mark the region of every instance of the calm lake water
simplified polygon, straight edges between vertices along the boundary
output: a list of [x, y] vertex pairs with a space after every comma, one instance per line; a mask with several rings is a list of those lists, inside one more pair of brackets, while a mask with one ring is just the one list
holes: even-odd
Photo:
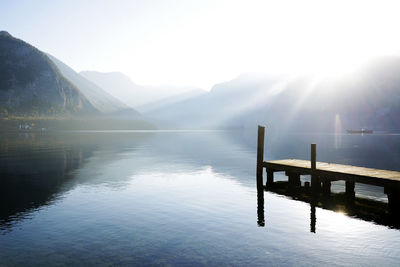
[[[0, 134], [0, 265], [36, 265], [177, 265], [308, 266], [313, 265], [400, 266], [400, 230], [318, 207], [315, 211], [315, 232], [310, 231], [310, 204], [265, 191], [263, 205], [264, 227], [259, 227], [260, 210], [257, 210], [256, 169], [256, 129], [245, 131], [228, 131], [72, 132], [37, 134]], [[267, 130], [265, 158], [270, 159], [296, 158], [309, 159], [310, 143], [317, 142], [317, 160], [400, 171], [400, 136], [380, 134], [366, 135], [301, 134], [283, 135], [277, 133], [269, 135]], [[356, 184], [356, 195], [384, 203], [386, 199], [383, 188]], [[338, 182], [333, 185], [333, 191], [344, 191], [343, 184]], [[286, 180], [285, 176], [277, 175], [276, 180]]]

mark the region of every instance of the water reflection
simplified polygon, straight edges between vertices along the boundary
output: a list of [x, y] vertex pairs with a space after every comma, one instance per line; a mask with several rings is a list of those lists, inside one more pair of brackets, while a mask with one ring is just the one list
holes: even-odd
[[[76, 180], [76, 172], [88, 163], [89, 158], [94, 159], [97, 163], [89, 169], [93, 172], [97, 172], [99, 168], [110, 161], [118, 160], [118, 154], [125, 150], [127, 141], [133, 146], [144, 139], [143, 135], [137, 135], [133, 138], [121, 135], [116, 138], [110, 135], [68, 134], [46, 134], [25, 133], [21, 134], [0, 134], [0, 230], [5, 230], [21, 220], [29, 217], [30, 212], [51, 204], [68, 191], [78, 184], [87, 182], [98, 183], [100, 179], [93, 179], [95, 176], [84, 175]], [[96, 156], [98, 150], [103, 152]]]
[[[132, 175], [150, 170], [162, 173], [173, 171], [192, 172], [209, 166], [217, 173], [221, 173], [249, 188], [254, 188], [255, 158], [255, 133], [247, 131], [227, 132], [216, 131], [200, 132], [167, 132], [159, 133], [151, 132], [124, 132], [35, 134], [0, 134], [0, 227], [4, 228], [28, 216], [31, 211], [50, 204], [77, 185], [103, 185], [123, 189], [125, 185]], [[360, 160], [350, 155], [360, 149], [375, 149], [375, 142], [393, 148], [386, 167], [395, 169], [400, 149], [400, 136], [343, 136], [341, 149], [335, 149], [332, 135], [305, 135], [277, 136], [267, 137], [266, 157], [276, 159], [296, 155], [300, 158], [307, 158], [307, 149], [302, 150], [302, 145], [309, 147], [309, 141], [317, 139], [321, 145], [320, 157], [328, 157], [327, 151], [332, 152], [328, 161], [334, 161], [339, 158], [344, 159]], [[262, 195], [259, 195], [258, 224], [265, 225]], [[361, 157], [365, 159], [361, 165], [367, 166], [376, 158], [374, 153], [362, 153]], [[331, 202], [318, 200], [317, 205], [329, 209]], [[349, 208], [346, 213], [352, 216], [359, 216]], [[380, 202], [376, 203], [376, 210], [381, 210]], [[376, 189], [366, 186], [370, 193]], [[386, 212], [381, 212], [386, 219]], [[383, 162], [385, 158], [377, 157]], [[368, 220], [379, 221], [373, 218]], [[287, 193], [287, 189], [281, 189]]]
[[[175, 172], [191, 172], [203, 169], [208, 166], [212, 167], [215, 172], [225, 174], [234, 179], [238, 176], [245, 177], [252, 175], [252, 169], [245, 167], [252, 164], [252, 153], [247, 152], [246, 147], [232, 142], [219, 132], [193, 132], [185, 133], [129, 132], [75, 133], [42, 134], [29, 133], [19, 134], [0, 134], [0, 230], [5, 230], [20, 221], [29, 217], [31, 212], [51, 204], [73, 188], [79, 185], [105, 185], [122, 191], [133, 175], [149, 171], [162, 173]], [[249, 179], [244, 179], [239, 182], [252, 186], [253, 181]]]
[[263, 227], [265, 226], [265, 222], [264, 205], [264, 190], [257, 190], [257, 222], [258, 226]]
[[[183, 265], [191, 266], [208, 265], [264, 266], [269, 265], [326, 265], [334, 263], [344, 265], [350, 262], [362, 266], [369, 264], [374, 265], [397, 266], [399, 261], [400, 231], [349, 218], [327, 210], [319, 209], [320, 201], [310, 210], [310, 204], [281, 197], [275, 193], [262, 191], [258, 198], [257, 225], [255, 221], [256, 188], [255, 181], [255, 139], [244, 132], [210, 132], [88, 133], [75, 133], [39, 136], [9, 136], [0, 138], [0, 164], [2, 199], [1, 208], [13, 210], [1, 217], [9, 222], [6, 231], [0, 231], [0, 265], [52, 265], [56, 264], [69, 266], [82, 265]], [[267, 146], [266, 156], [291, 155], [290, 151], [282, 151], [282, 145], [275, 150]], [[291, 150], [298, 144], [290, 138]], [[318, 235], [308, 233], [313, 227]], [[22, 202], [24, 196], [30, 199]], [[344, 145], [348, 140], [344, 137]]]
[[68, 188], [63, 188], [66, 182], [74, 177], [70, 172], [81, 167], [86, 159], [92, 155], [94, 147], [87, 145], [82, 146], [54, 137], [45, 137], [32, 134], [25, 134], [16, 138], [12, 136], [1, 136], [0, 146], [0, 230], [9, 227], [15, 222], [28, 216], [29, 211], [34, 210], [51, 203], [59, 194], [62, 190], [68, 190]]
[[391, 209], [388, 204], [377, 200], [359, 197], [349, 196], [346, 192], [340, 193], [334, 193], [326, 194], [326, 192], [316, 192], [305, 186], [300, 186], [294, 187], [289, 182], [283, 181], [279, 181], [257, 191], [258, 216], [257, 221], [259, 226], [265, 226], [259, 222], [264, 222], [264, 190], [284, 196], [288, 197], [294, 200], [305, 202], [310, 204], [310, 232], [315, 233], [317, 221], [316, 207], [341, 213], [350, 217], [356, 218], [397, 229], [400, 229], [400, 215], [397, 209]]
[[313, 200], [310, 204], [311, 208], [310, 219], [310, 232], [315, 233], [316, 231], [316, 206], [314, 201]]

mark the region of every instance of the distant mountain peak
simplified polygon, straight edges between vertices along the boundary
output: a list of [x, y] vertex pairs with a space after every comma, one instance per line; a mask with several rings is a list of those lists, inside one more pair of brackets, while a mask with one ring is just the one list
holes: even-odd
[[87, 79], [91, 81], [98, 86], [121, 101], [134, 108], [142, 107], [148, 104], [152, 105], [157, 102], [164, 99], [165, 100], [170, 97], [175, 96], [181, 97], [182, 94], [192, 92], [195, 87], [181, 86], [173, 86], [159, 85], [155, 86], [135, 84], [129, 76], [121, 72], [108, 72], [86, 71], [81, 71], [80, 74]]
[[12, 37], [10, 38], [14, 37], [9, 33], [6, 31], [0, 31], [0, 37]]

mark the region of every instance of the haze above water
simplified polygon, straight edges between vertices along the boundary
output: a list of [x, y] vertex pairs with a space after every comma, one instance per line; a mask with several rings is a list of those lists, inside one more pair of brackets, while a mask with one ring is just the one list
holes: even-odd
[[[316, 209], [316, 233], [310, 232], [310, 205], [268, 192], [264, 196], [265, 228], [257, 225], [257, 195], [255, 183], [255, 129], [250, 131], [139, 131], [67, 132], [56, 134], [21, 133], [17, 134], [2, 134], [0, 138], [0, 199], [0, 265], [24, 265], [27, 261], [32, 265], [86, 265], [90, 264], [111, 265], [168, 265], [304, 265], [327, 265], [397, 266], [400, 259], [400, 231], [320, 208]], [[318, 160], [386, 169], [400, 170], [400, 135], [368, 135], [296, 134], [281, 136], [267, 133], [266, 159], [299, 158], [308, 159], [310, 142], [318, 143]], [[386, 198], [382, 188], [356, 185], [357, 195], [385, 202]], [[345, 188], [338, 182], [333, 189], [339, 191]], [[277, 175], [278, 180], [287, 178]]]

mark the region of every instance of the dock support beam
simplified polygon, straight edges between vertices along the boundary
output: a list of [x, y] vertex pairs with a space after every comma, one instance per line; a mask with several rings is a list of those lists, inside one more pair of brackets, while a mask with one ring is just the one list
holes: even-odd
[[313, 174], [311, 176], [311, 187], [313, 191], [320, 191], [321, 185], [320, 180], [318, 176], [319, 175]]
[[314, 144], [311, 144], [311, 186], [315, 191], [319, 191], [320, 187], [320, 180], [317, 174], [316, 173], [316, 144], [312, 143]]
[[355, 182], [353, 181], [346, 181], [345, 184], [345, 192], [348, 199], [349, 200], [354, 200], [355, 198]]
[[262, 166], [264, 159], [264, 143], [265, 127], [261, 126], [258, 126], [258, 130], [257, 149], [257, 188], [262, 188], [263, 186], [263, 166]]
[[397, 194], [391, 193], [389, 194], [388, 195], [388, 202], [389, 210], [392, 212], [390, 213], [394, 213], [398, 215], [400, 210], [400, 196]]
[[291, 186], [300, 186], [301, 184], [300, 178], [300, 174], [292, 172], [287, 172], [286, 174], [288, 177], [288, 181]]
[[274, 172], [272, 170], [268, 170], [267, 168], [266, 172], [267, 176], [266, 186], [271, 186], [274, 182]]
[[399, 185], [395, 186], [392, 185], [388, 185], [384, 187], [384, 193], [387, 194], [388, 200], [388, 206], [391, 213], [396, 215], [396, 216], [400, 217], [400, 187]]
[[327, 179], [323, 181], [322, 184], [322, 191], [324, 196], [330, 196], [331, 192], [331, 181]]

